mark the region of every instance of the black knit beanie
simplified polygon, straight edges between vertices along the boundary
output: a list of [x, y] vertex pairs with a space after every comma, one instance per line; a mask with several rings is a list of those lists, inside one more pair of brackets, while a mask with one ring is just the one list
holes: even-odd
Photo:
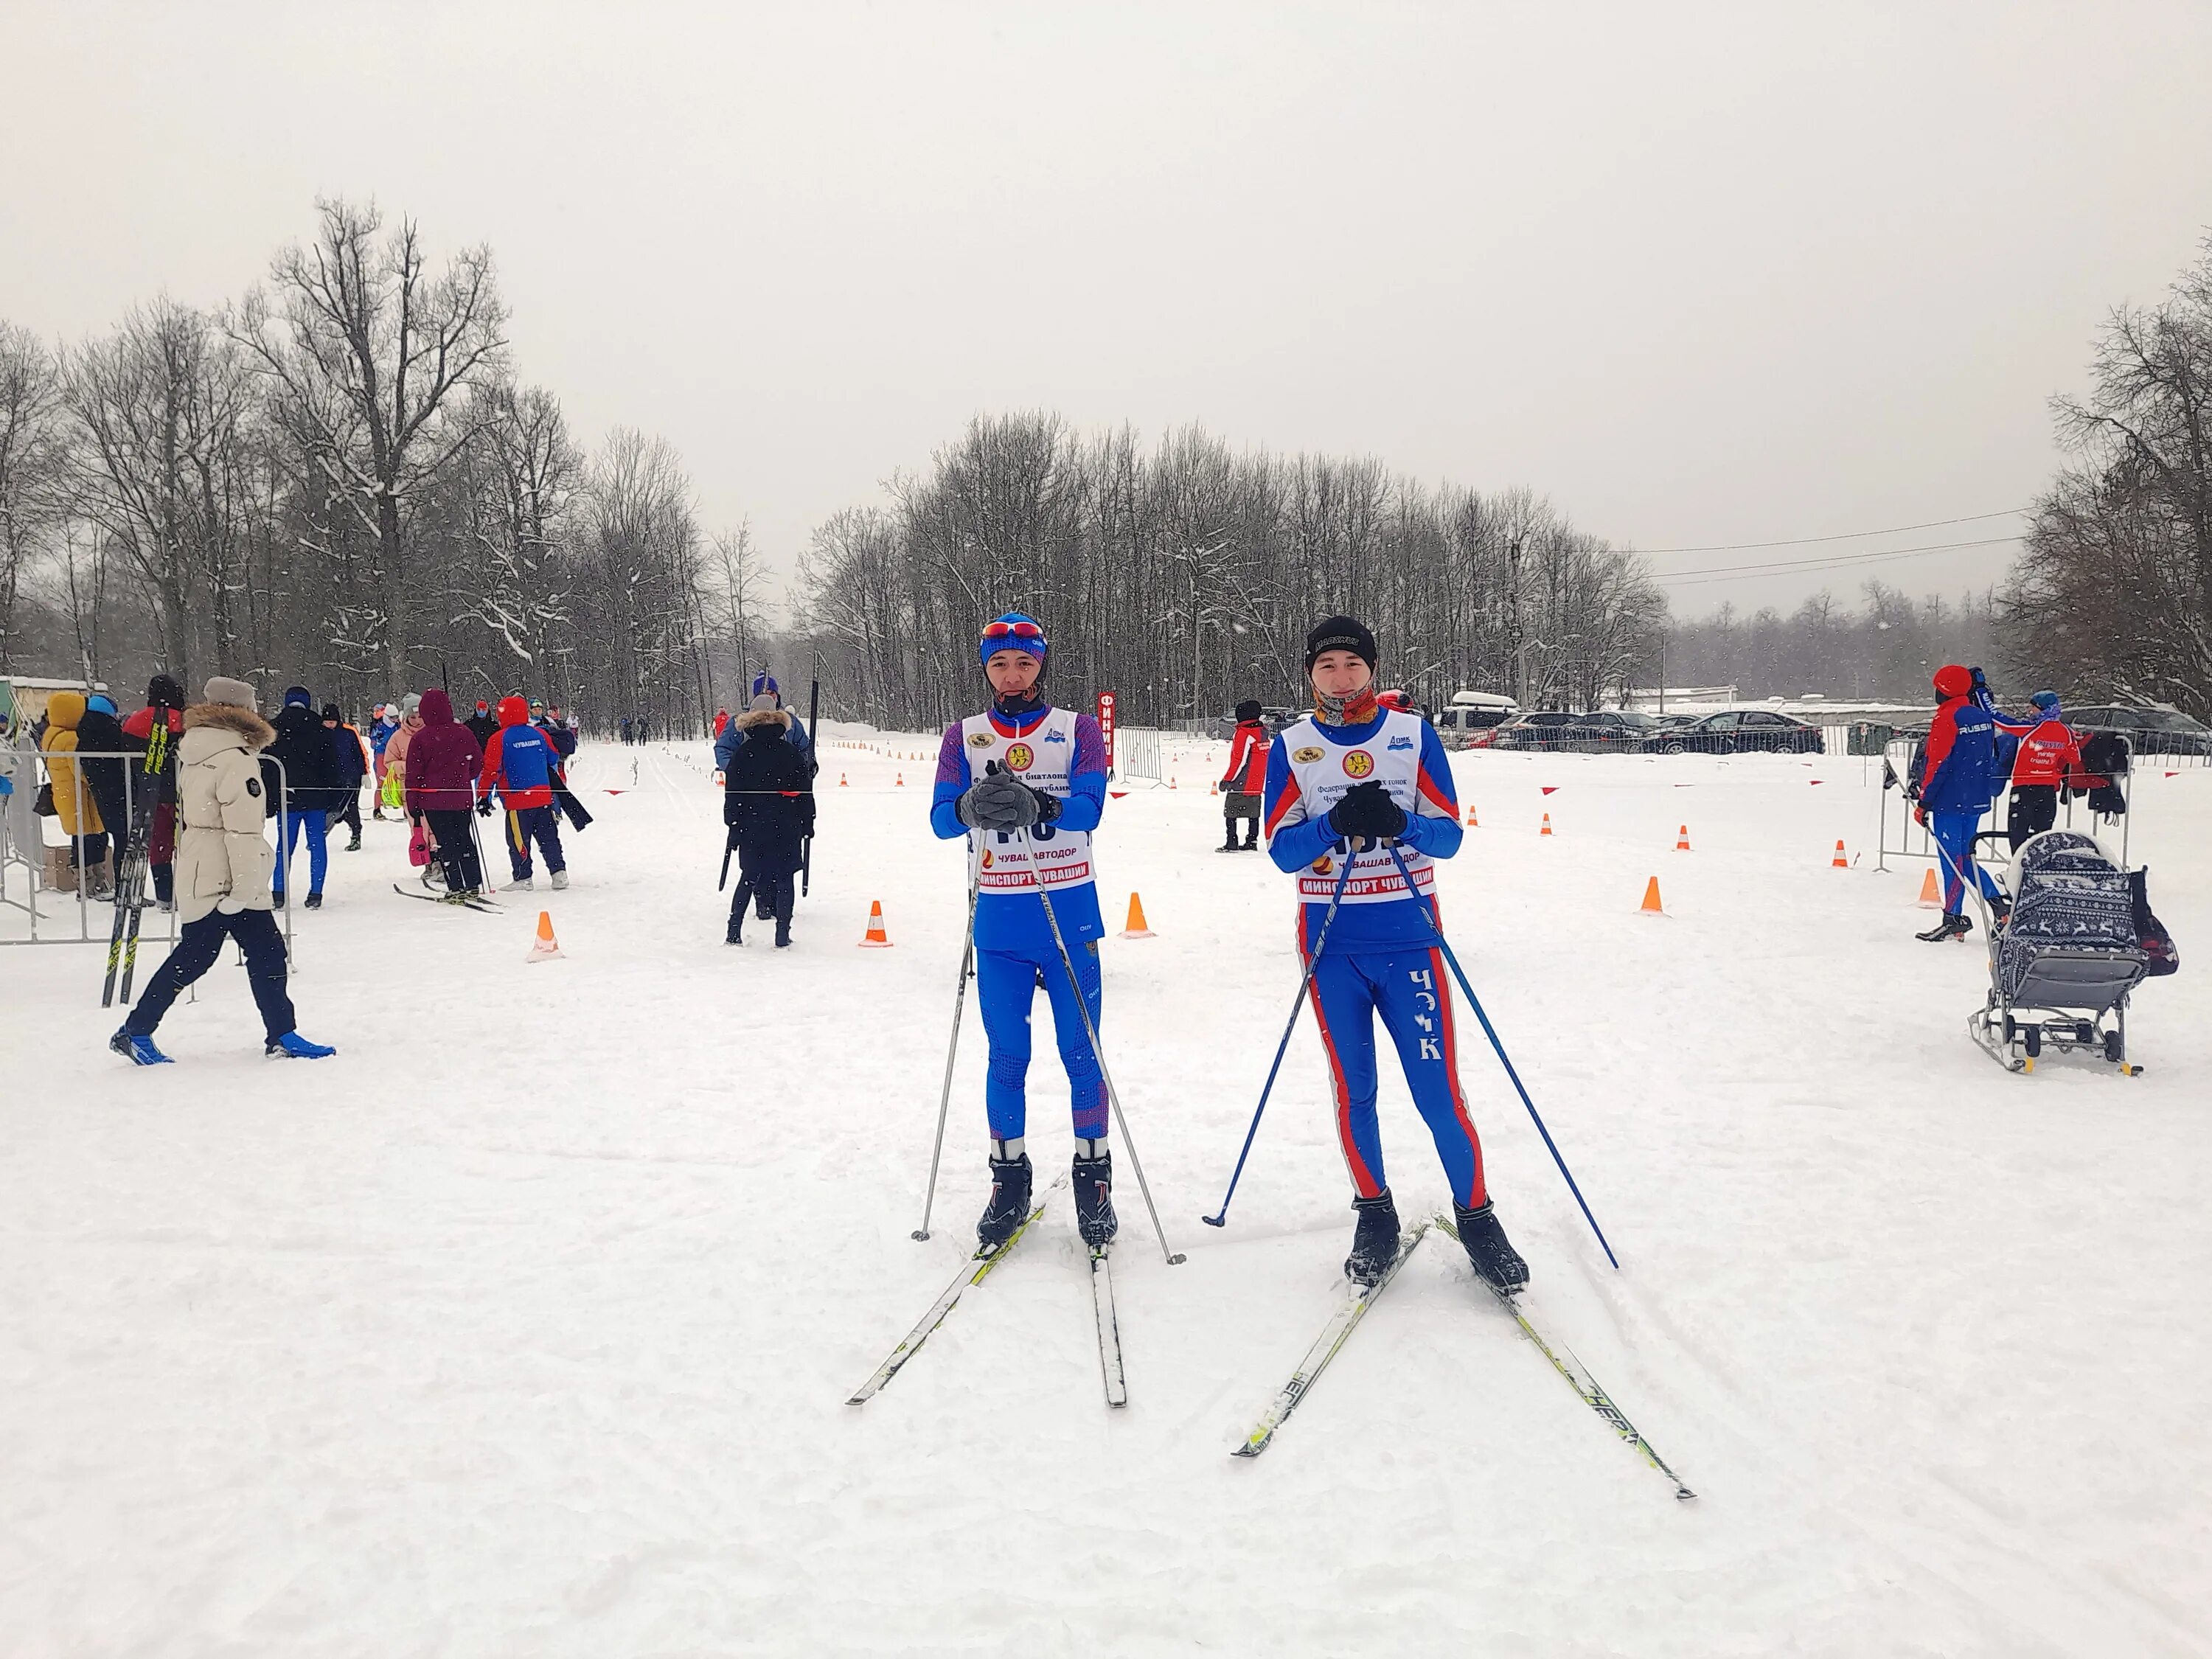
[[1257, 721], [1261, 718], [1262, 705], [1255, 700], [1246, 700], [1236, 704], [1234, 712], [1235, 718], [1238, 723], [1249, 723]]
[[1360, 657], [1372, 672], [1377, 665], [1378, 653], [1373, 635], [1364, 623], [1346, 616], [1332, 616], [1316, 623], [1307, 636], [1304, 667], [1309, 674], [1319, 656], [1330, 650], [1347, 650]]
[[186, 706], [187, 699], [180, 684], [169, 674], [157, 673], [152, 677], [147, 687], [146, 702], [149, 705], [180, 710]]

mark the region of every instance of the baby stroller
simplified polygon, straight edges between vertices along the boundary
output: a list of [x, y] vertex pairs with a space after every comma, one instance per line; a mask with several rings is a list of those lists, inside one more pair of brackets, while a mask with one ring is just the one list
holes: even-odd
[[2125, 1018], [2129, 994], [2151, 969], [2151, 952], [2145, 948], [2130, 876], [2094, 837], [2070, 830], [2051, 830], [2030, 836], [2013, 856], [2005, 884], [2013, 896], [2009, 915], [1990, 927], [1991, 985], [1984, 1006], [1969, 1018], [1969, 1034], [1992, 1057], [2014, 1072], [2032, 1073], [2044, 1048], [2094, 1050], [2127, 1076], [2141, 1071], [2125, 1059]]

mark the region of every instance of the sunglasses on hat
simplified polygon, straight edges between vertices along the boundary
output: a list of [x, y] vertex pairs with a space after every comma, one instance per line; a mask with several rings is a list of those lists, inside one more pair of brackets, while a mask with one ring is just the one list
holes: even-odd
[[1011, 638], [1027, 640], [1045, 641], [1044, 630], [1038, 623], [1027, 620], [1017, 622], [994, 621], [985, 627], [981, 637], [987, 641]]

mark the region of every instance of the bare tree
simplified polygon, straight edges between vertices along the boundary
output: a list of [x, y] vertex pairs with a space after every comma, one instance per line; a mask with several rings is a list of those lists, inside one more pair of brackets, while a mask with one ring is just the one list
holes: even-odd
[[58, 359], [27, 329], [0, 321], [0, 672], [13, 667], [14, 623], [22, 581], [59, 513], [56, 488], [63, 462], [64, 441], [59, 420], [63, 404], [63, 377]]
[[227, 320], [232, 336], [250, 350], [289, 423], [307, 441], [335, 491], [374, 536], [387, 670], [395, 684], [406, 684], [410, 665], [411, 513], [423, 492], [471, 442], [492, 408], [465, 398], [469, 389], [499, 379], [507, 365], [506, 313], [495, 282], [491, 251], [482, 245], [459, 252], [440, 275], [429, 273], [416, 222], [404, 217], [387, 237], [379, 210], [331, 199], [318, 201], [320, 228], [314, 243], [283, 249], [271, 264], [271, 291], [256, 289]]

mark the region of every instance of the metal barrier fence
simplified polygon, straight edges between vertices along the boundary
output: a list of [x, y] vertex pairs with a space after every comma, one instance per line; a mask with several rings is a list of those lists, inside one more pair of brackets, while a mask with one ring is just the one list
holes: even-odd
[[[1917, 742], [1917, 738], [1893, 738], [1883, 753], [1884, 769], [1878, 823], [1876, 869], [1886, 870], [1887, 857], [1935, 862], [1939, 857], [1930, 831], [1913, 817], [1913, 805], [1902, 793]], [[2128, 810], [2118, 815], [2120, 834], [2119, 862], [2124, 869], [2127, 865], [2136, 798], [2131, 776], [2124, 775], [2112, 779]], [[2100, 817], [2074, 799], [2063, 799], [2059, 816], [2052, 827], [2069, 830], [2084, 827], [2086, 833], [2100, 834]], [[2008, 832], [2009, 793], [2008, 790], [1994, 799], [1982, 830]], [[2080, 804], [2086, 827], [2075, 824], [2076, 806]]]
[[1158, 729], [1120, 726], [1115, 732], [1115, 775], [1157, 781], [1163, 777], [1162, 756], [1163, 732]]
[[[75, 889], [77, 930], [41, 933], [41, 894], [56, 890], [46, 880], [48, 857], [81, 847], [82, 839], [65, 835], [59, 844], [47, 844], [42, 827], [33, 832], [36, 838], [26, 845], [22, 828], [25, 820], [43, 826], [44, 819], [29, 816], [28, 805], [15, 805], [15, 799], [52, 780], [46, 757], [40, 751], [18, 746], [7, 754], [15, 793], [7, 809], [0, 811], [0, 917], [15, 911], [26, 918], [26, 937], [0, 939], [0, 945], [107, 943], [113, 927], [112, 898], [95, 897], [87, 890], [86, 871], [79, 867]], [[158, 793], [148, 813], [150, 836], [152, 811], [158, 809], [159, 776], [147, 776], [143, 751], [69, 751], [73, 820], [82, 826], [98, 802], [88, 789], [82, 762], [121, 762], [125, 817], [124, 827], [103, 826], [113, 851], [105, 861], [113, 878], [118, 876], [131, 822], [136, 820], [143, 792], [150, 787]], [[289, 778], [280, 758], [263, 754], [256, 758], [277, 774], [277, 812], [268, 819], [277, 830], [276, 854], [280, 868], [284, 865], [291, 812]], [[288, 962], [295, 957], [292, 903], [281, 913]], [[95, 905], [111, 905], [104, 931], [94, 932], [91, 914]], [[171, 905], [166, 944], [173, 947], [178, 937], [177, 909]], [[10, 866], [21, 866], [21, 897], [11, 887]]]

